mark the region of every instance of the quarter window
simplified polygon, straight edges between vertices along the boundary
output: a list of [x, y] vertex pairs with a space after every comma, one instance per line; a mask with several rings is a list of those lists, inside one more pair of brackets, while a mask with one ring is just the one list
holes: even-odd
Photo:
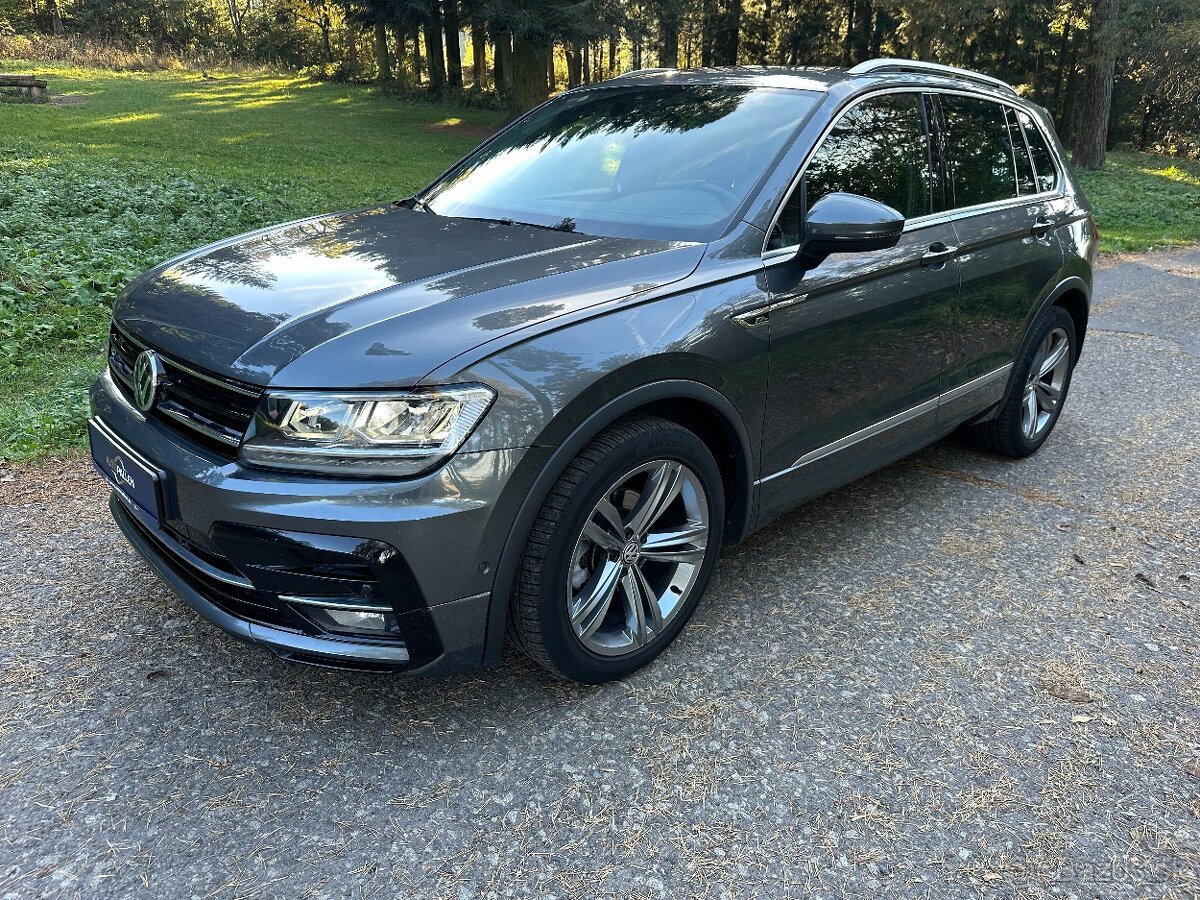
[[1039, 192], [1053, 191], [1057, 185], [1058, 177], [1057, 170], [1053, 156], [1040, 129], [1035, 125], [1031, 117], [1023, 111], [1017, 111], [1017, 115], [1025, 134], [1033, 159]]
[[961, 208], [1018, 197], [1016, 169], [1012, 144], [1004, 106], [987, 100], [957, 95], [941, 95], [940, 102], [945, 129], [945, 143], [952, 195], [951, 207]]
[[845, 192], [860, 195], [892, 206], [909, 219], [929, 213], [930, 168], [921, 94], [912, 92], [871, 98], [852, 107], [837, 122], [808, 162], [803, 180], [804, 191], [798, 185], [786, 203], [771, 237], [770, 248], [793, 246], [800, 243], [804, 203], [810, 206], [828, 193]]
[[1019, 193], [1023, 195], [1030, 195], [1038, 192], [1034, 171], [1030, 156], [1015, 109], [1005, 108], [1006, 116], [1011, 144], [1013, 148], [1013, 156], [1016, 169]]

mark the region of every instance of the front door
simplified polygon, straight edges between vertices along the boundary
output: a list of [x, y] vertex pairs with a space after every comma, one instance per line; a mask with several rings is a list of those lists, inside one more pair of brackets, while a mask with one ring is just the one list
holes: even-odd
[[[934, 191], [925, 102], [918, 91], [871, 96], [845, 111], [806, 165], [803, 180], [785, 205], [768, 252], [771, 354], [762, 457], [761, 509], [765, 517], [906, 454], [932, 438], [936, 424], [936, 405], [960, 286], [953, 225], [930, 218]], [[897, 208], [909, 221], [898, 245], [888, 250], [830, 256], [811, 268], [786, 250], [799, 243], [804, 206], [835, 190], [866, 196]]]

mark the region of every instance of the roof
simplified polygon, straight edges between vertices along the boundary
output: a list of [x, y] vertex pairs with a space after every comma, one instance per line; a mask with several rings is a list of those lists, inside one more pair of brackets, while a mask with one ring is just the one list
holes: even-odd
[[642, 69], [620, 75], [614, 80], [622, 83], [667, 84], [728, 84], [781, 87], [824, 92], [837, 83], [869, 78], [873, 81], [937, 84], [968, 82], [973, 85], [1016, 95], [1011, 86], [997, 78], [963, 69], [915, 60], [881, 58], [867, 61], [850, 68], [828, 67], [743, 66], [714, 68], [678, 69]]

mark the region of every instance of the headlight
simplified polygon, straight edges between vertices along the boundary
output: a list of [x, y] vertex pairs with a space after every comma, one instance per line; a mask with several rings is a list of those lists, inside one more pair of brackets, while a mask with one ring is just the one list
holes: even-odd
[[489, 408], [496, 393], [483, 385], [467, 385], [405, 392], [371, 393], [302, 392], [268, 393], [261, 402], [240, 455], [244, 462], [265, 467], [354, 476], [413, 476], [431, 468], [458, 450]]

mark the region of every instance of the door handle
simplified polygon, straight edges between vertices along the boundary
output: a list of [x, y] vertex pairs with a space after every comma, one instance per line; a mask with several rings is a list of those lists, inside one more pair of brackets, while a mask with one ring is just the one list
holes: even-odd
[[1038, 217], [1031, 229], [1031, 234], [1038, 239], [1046, 237], [1055, 226], [1055, 222], [1049, 218], [1043, 217]]
[[940, 241], [933, 244], [922, 254], [920, 262], [922, 266], [938, 265], [943, 264], [956, 255], [959, 247], [946, 244]]

